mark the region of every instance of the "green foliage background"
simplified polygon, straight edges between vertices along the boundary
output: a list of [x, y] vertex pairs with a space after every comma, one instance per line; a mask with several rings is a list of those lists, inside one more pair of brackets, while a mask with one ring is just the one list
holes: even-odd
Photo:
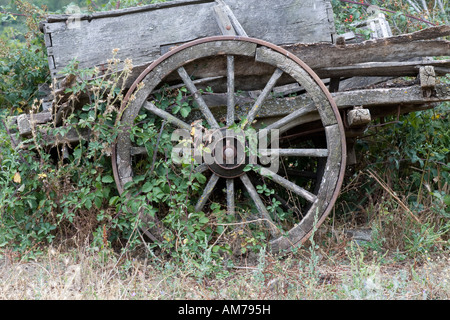
[[[208, 274], [221, 265], [219, 253], [231, 251], [227, 242], [211, 247], [203, 239], [222, 233], [223, 228], [211, 228], [204, 213], [189, 214], [185, 203], [188, 196], [199, 191], [204, 180], [201, 175], [190, 177], [188, 172], [182, 172], [182, 177], [168, 174], [169, 164], [163, 161], [157, 163], [154, 168], [161, 171], [162, 180], [156, 179], [142, 186], [147, 194], [133, 193], [136, 200], [130, 208], [118, 194], [114, 182], [107, 148], [115, 138], [113, 131], [116, 112], [114, 106], [122, 98], [119, 88], [106, 100], [99, 95], [109, 85], [104, 83], [85, 83], [73, 89], [74, 96], [89, 89], [92, 100], [66, 121], [66, 125], [58, 128], [48, 127], [54, 134], [68, 130], [69, 125], [91, 128], [94, 133], [86, 144], [79, 145], [71, 151], [68, 161], [55, 163], [48, 150], [42, 148], [39, 132], [28, 141], [31, 147], [24, 148], [15, 144], [6, 128], [8, 117], [39, 108], [39, 85], [50, 81], [45, 46], [37, 25], [47, 12], [62, 13], [71, 5], [77, 5], [85, 11], [109, 10], [117, 7], [117, 1], [76, 1], [38, 0], [33, 2], [0, 0], [0, 75], [0, 250], [12, 250], [24, 257], [32, 257], [42, 252], [41, 247], [56, 241], [64, 242], [88, 239], [91, 249], [99, 251], [112, 246], [124, 249], [143, 246], [142, 239], [136, 231], [139, 222], [135, 213], [137, 207], [145, 206], [151, 215], [158, 206], [168, 203], [169, 214], [164, 221], [176, 232], [165, 235], [167, 242], [162, 250], [173, 250], [175, 237], [183, 243], [175, 256], [184, 261], [201, 257], [203, 262], [195, 264], [199, 274]], [[447, 248], [450, 223], [450, 155], [449, 103], [444, 103], [434, 109], [402, 116], [397, 124], [367, 134], [368, 138], [359, 140], [357, 148], [363, 167], [356, 169], [348, 184], [359, 183], [357, 189], [350, 189], [343, 193], [337, 205], [337, 218], [347, 223], [359, 214], [364, 216], [364, 222], [381, 235], [371, 245], [373, 250], [381, 250], [389, 245], [400, 252], [399, 257], [413, 256], [420, 252]], [[413, 11], [407, 1], [392, 0], [372, 2], [396, 13], [386, 13], [395, 33], [403, 33], [421, 29], [430, 24], [408, 18], [405, 13], [424, 18], [426, 13]], [[350, 24], [355, 20], [367, 17], [367, 7], [332, 0], [338, 33], [356, 29]], [[368, 168], [379, 173], [408, 206], [413, 213], [421, 218], [422, 224], [414, 224], [401, 213], [398, 204], [386, 195], [373, 179], [364, 175], [362, 183], [358, 177]], [[436, 24], [443, 24], [448, 18], [449, 9], [448, 2], [444, 1], [446, 11], [436, 10], [426, 18]], [[160, 134], [150, 122], [145, 132], [136, 132], [137, 139], [152, 141]], [[244, 239], [243, 243], [256, 251], [262, 248], [260, 239], [254, 235]], [[398, 240], [393, 244], [388, 243], [386, 231], [396, 227]], [[227, 222], [219, 207], [211, 206], [219, 222]], [[121, 1], [121, 7], [159, 1]], [[170, 144], [170, 140], [162, 134], [161, 148]], [[95, 72], [68, 68], [67, 73]], [[153, 152], [154, 145], [146, 144], [147, 151]], [[450, 83], [448, 76], [440, 81]]]

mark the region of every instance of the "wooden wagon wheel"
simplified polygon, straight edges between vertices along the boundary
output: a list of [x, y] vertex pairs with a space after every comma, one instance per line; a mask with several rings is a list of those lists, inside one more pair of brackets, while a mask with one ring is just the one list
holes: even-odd
[[[208, 178], [198, 199], [192, 199], [195, 211], [209, 212], [207, 203], [212, 199], [223, 204], [229, 214], [238, 213], [237, 225], [258, 221], [255, 225], [266, 230], [271, 250], [275, 252], [288, 249], [305, 241], [314, 228], [322, 223], [336, 201], [343, 180], [346, 153], [343, 126], [336, 106], [327, 89], [313, 71], [299, 59], [283, 49], [265, 41], [244, 37], [217, 36], [197, 40], [173, 49], [151, 64], [137, 79], [125, 97], [120, 121], [121, 127], [132, 128], [140, 112], [146, 112], [161, 120], [159, 125], [191, 131], [194, 122], [220, 133], [219, 137], [209, 141], [212, 162], [198, 165], [195, 170], [202, 172]], [[265, 163], [256, 162], [248, 172], [250, 155], [238, 158], [238, 148], [246, 149], [247, 144], [234, 136], [228, 136], [226, 129], [239, 122], [238, 116], [242, 114], [238, 128], [256, 128], [256, 132], [262, 132], [263, 127], [267, 130], [279, 130], [279, 146], [268, 145], [266, 150], [259, 150], [272, 156], [279, 155], [279, 167], [275, 172]], [[115, 179], [119, 192], [123, 192], [125, 184], [133, 180], [135, 147], [131, 141], [129, 129], [120, 131], [113, 153], [112, 161]], [[193, 115], [185, 118], [176, 113], [173, 108], [158, 108], [153, 93], [163, 91], [165, 82], [175, 88], [183, 85], [191, 94], [196, 105]], [[265, 105], [275, 105], [280, 101], [290, 101], [294, 99], [285, 96], [278, 98], [274, 93], [274, 87], [288, 83], [297, 84], [300, 92], [311, 103], [301, 106], [281, 107], [276, 117], [269, 116], [274, 109]], [[213, 106], [207, 103], [219, 97], [224, 98], [224, 104]], [[211, 96], [203, 95], [199, 88], [213, 88]], [[246, 107], [238, 105], [243, 93], [246, 98]], [[312, 114], [316, 114], [318, 121], [312, 122], [307, 119]], [[223, 144], [217, 149], [214, 143], [220, 140]], [[254, 70], [265, 70], [259, 74]], [[149, 235], [156, 240], [159, 236]], [[227, 160], [225, 164], [217, 159]]]

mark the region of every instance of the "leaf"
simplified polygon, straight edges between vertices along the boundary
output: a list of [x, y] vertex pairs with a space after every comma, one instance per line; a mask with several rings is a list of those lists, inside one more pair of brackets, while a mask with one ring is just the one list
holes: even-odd
[[146, 193], [150, 192], [153, 188], [153, 184], [150, 182], [146, 182], [143, 186], [141, 191], [144, 193]]
[[90, 210], [92, 207], [92, 201], [89, 199], [87, 199], [84, 204], [86, 209]]
[[444, 198], [444, 203], [449, 206], [450, 206], [450, 195], [446, 195]]
[[111, 198], [110, 197], [109, 204], [111, 206], [116, 205], [117, 201], [119, 200], [119, 196], [115, 196]]
[[157, 187], [155, 187], [153, 191], [153, 193], [155, 197], [155, 198], [161, 200], [164, 195], [163, 190], [162, 192], [161, 188]]
[[205, 176], [201, 173], [197, 173], [196, 172], [195, 177], [200, 184], [204, 184], [206, 181], [207, 180]]
[[102, 198], [96, 197], [94, 200], [95, 206], [99, 209], [101, 208], [103, 200], [102, 202]]
[[110, 183], [114, 182], [114, 179], [110, 176], [105, 176], [102, 178], [102, 182], [105, 183]]
[[21, 183], [22, 180], [19, 172], [16, 172], [14, 176], [13, 181], [16, 183]]
[[180, 114], [185, 118], [190, 114], [191, 110], [191, 108], [189, 107], [185, 107], [180, 110]]
[[209, 221], [210, 220], [206, 217], [202, 217], [199, 219], [199, 223], [204, 224], [208, 223]]
[[177, 105], [173, 107], [172, 110], [173, 114], [177, 114], [181, 109], [181, 107]]
[[133, 179], [134, 183], [137, 183], [143, 181], [145, 179], [145, 175], [139, 175], [141, 176], [137, 176]]

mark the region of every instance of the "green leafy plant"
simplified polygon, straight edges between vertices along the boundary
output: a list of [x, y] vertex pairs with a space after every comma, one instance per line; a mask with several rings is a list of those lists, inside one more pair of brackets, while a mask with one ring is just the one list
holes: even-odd
[[[46, 49], [44, 43], [43, 37], [38, 29], [38, 24], [44, 15], [44, 11], [26, 2], [18, 1], [17, 3], [22, 11], [22, 15], [26, 18], [26, 23], [28, 28], [22, 31], [16, 28], [6, 28], [0, 38], [0, 108], [6, 109], [12, 114], [29, 110], [35, 99], [40, 99], [38, 85], [49, 81], [49, 73]], [[8, 17], [16, 17], [7, 12], [0, 15], [8, 21]], [[14, 18], [11, 22], [15, 22]]]

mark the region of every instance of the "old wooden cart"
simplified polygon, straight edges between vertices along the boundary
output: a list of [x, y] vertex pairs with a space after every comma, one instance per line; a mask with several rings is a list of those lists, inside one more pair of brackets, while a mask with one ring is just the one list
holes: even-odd
[[[123, 60], [131, 57], [134, 66], [123, 105], [121, 123], [130, 129], [141, 111], [160, 119], [159, 124], [192, 132], [192, 128], [206, 128], [220, 133], [219, 137], [203, 139], [204, 144], [214, 150], [209, 163], [197, 165], [195, 170], [204, 174], [207, 180], [198, 199], [192, 199], [196, 211], [209, 211], [209, 200], [222, 203], [227, 212], [238, 216], [235, 226], [253, 222], [266, 228], [271, 249], [276, 252], [304, 242], [315, 226], [320, 225], [330, 212], [339, 194], [347, 164], [355, 161], [352, 147], [355, 139], [364, 132], [371, 120], [433, 107], [437, 103], [450, 99], [450, 86], [438, 81], [438, 76], [450, 72], [450, 61], [425, 58], [450, 55], [450, 42], [436, 38], [450, 35], [450, 26], [433, 27], [413, 34], [386, 37], [353, 43], [345, 43], [346, 38], [336, 35], [331, 4], [328, 0], [225, 0], [175, 0], [158, 4], [87, 15], [77, 14], [50, 16], [42, 25], [47, 47], [52, 77], [60, 84], [64, 78], [60, 71], [76, 58], [80, 68], [104, 68], [114, 48], [118, 48], [117, 57]], [[129, 129], [120, 132], [112, 153], [112, 161], [117, 189], [123, 193], [125, 183], [133, 180], [137, 159], [141, 159], [147, 150], [132, 143]], [[236, 123], [242, 129], [254, 128], [258, 132], [278, 129], [279, 139], [260, 150], [252, 171], [247, 171], [250, 156], [239, 157], [239, 151], [249, 147], [226, 128], [236, 128]], [[183, 117], [172, 108], [158, 108], [157, 92], [183, 87], [191, 93], [195, 106], [189, 116]], [[55, 118], [59, 111], [55, 107], [34, 116], [24, 115], [17, 119], [22, 136], [28, 134], [31, 127]], [[388, 80], [403, 76], [418, 78], [414, 83], [389, 85]], [[267, 157], [278, 155], [278, 166], [275, 170], [262, 160], [262, 152]], [[272, 201], [276, 201], [289, 216], [281, 217], [273, 212]], [[59, 143], [72, 143], [84, 138], [70, 135], [60, 138]], [[157, 240], [159, 231], [154, 227], [145, 231], [150, 238]], [[275, 191], [265, 194], [264, 185]]]

